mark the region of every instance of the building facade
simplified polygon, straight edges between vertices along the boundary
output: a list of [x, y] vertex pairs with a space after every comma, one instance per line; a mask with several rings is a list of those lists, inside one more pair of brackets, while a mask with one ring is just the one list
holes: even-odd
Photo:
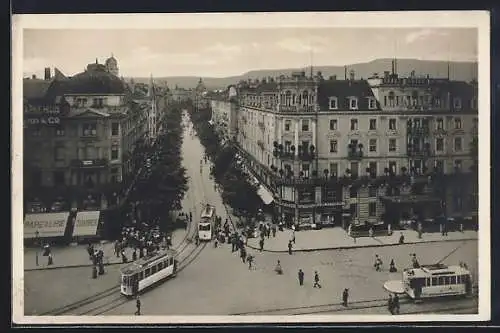
[[59, 198], [70, 203], [73, 208], [81, 208], [91, 203], [97, 207], [104, 208], [117, 202], [124, 186], [135, 171], [134, 152], [146, 136], [148, 129], [148, 109], [144, 110], [130, 98], [130, 94], [123, 81], [109, 71], [107, 66], [97, 63], [88, 65], [85, 71], [68, 78], [56, 70], [59, 74], [52, 78], [46, 76], [45, 80], [29, 79], [24, 80], [24, 135], [25, 197], [26, 201], [43, 201], [44, 205], [50, 207], [51, 202]]
[[210, 101], [210, 105], [212, 112], [211, 124], [212, 123], [222, 139], [226, 142], [231, 140], [236, 141], [237, 136], [238, 104], [237, 96], [235, 87], [229, 87], [226, 91], [218, 93], [210, 93], [207, 97]]
[[472, 214], [477, 210], [477, 180], [474, 175], [477, 165], [477, 82], [460, 82], [412, 75], [403, 79], [395, 73], [395, 64], [392, 72], [386, 72], [380, 77], [376, 74], [366, 80], [356, 79], [352, 70], [343, 81], [333, 77], [324, 80], [321, 74], [306, 76], [305, 72], [297, 72], [288, 77], [241, 83], [238, 88], [239, 104], [237, 127], [237, 145], [248, 160], [254, 173], [274, 196], [278, 213], [289, 223], [309, 225], [318, 223], [339, 225], [392, 222], [417, 216], [421, 218], [434, 217], [440, 214], [448, 216]]

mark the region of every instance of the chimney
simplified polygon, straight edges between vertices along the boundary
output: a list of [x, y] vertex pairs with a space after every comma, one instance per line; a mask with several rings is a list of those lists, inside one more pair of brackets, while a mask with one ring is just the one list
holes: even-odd
[[347, 66], [344, 66], [344, 80], [347, 80]]
[[45, 73], [44, 78], [46, 80], [50, 80], [51, 78], [51, 71], [50, 67], [46, 67], [45, 69]]
[[37, 78], [35, 74], [33, 74], [32, 77], [32, 79], [36, 79]]
[[384, 71], [384, 78], [387, 79], [389, 78], [390, 72], [388, 71]]
[[349, 77], [351, 81], [355, 80], [355, 72], [354, 70], [350, 70], [349, 75]]
[[415, 70], [412, 70], [410, 74], [410, 75], [413, 79], [415, 76]]

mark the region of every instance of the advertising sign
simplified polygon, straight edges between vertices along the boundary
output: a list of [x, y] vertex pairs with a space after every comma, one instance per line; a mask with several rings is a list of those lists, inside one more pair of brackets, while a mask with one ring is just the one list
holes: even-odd
[[99, 223], [100, 211], [81, 211], [77, 213], [73, 234], [73, 237], [92, 236], [96, 236], [97, 232], [98, 225]]
[[42, 238], [57, 237], [63, 237], [64, 235], [69, 216], [69, 212], [60, 212], [56, 213], [48, 213], [30, 214], [26, 214], [24, 222], [24, 239]]

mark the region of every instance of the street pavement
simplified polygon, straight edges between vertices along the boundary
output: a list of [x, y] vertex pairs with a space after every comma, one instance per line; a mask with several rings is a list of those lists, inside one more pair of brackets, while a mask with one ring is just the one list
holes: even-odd
[[[450, 241], [477, 240], [478, 233], [474, 231], [454, 232], [449, 232], [447, 236], [443, 236], [439, 233], [424, 233], [421, 239], [418, 238], [418, 232], [411, 230], [396, 231], [390, 236], [364, 237], [354, 238], [350, 237], [345, 230], [339, 227], [333, 228], [325, 228], [321, 230], [315, 230], [299, 231], [295, 232], [295, 243], [293, 246], [293, 251], [306, 251], [326, 249], [368, 247], [378, 247], [398, 244], [400, 235], [404, 233], [405, 243], [420, 243]], [[289, 229], [285, 229], [284, 231], [276, 233], [276, 237], [270, 236], [270, 238], [265, 237], [264, 242], [264, 250], [274, 252], [288, 252], [288, 242], [293, 239], [293, 231]], [[259, 249], [260, 237], [248, 239], [248, 246]]]
[[[401, 277], [400, 273], [388, 273], [388, 264], [393, 258], [399, 271], [410, 264], [410, 253], [415, 253], [422, 264], [435, 263], [456, 249], [458, 249], [443, 261], [446, 264], [456, 264], [460, 261], [466, 262], [475, 276], [477, 272], [478, 259], [477, 240], [459, 242], [445, 242], [422, 244], [409, 244], [376, 248], [365, 248], [296, 253], [292, 255], [281, 253], [260, 252], [252, 249], [247, 250], [255, 256], [255, 268], [251, 270], [241, 260], [237, 252], [231, 253], [230, 245], [221, 243], [217, 249], [212, 242], [199, 257], [173, 279], [162, 284], [141, 296], [142, 310], [143, 315], [225, 315], [285, 307], [304, 306], [340, 302], [343, 288], [351, 288], [351, 301], [358, 300], [385, 299], [388, 295], [383, 289], [383, 282]], [[194, 192], [217, 208], [217, 212], [224, 220], [227, 216], [220, 194], [214, 190], [213, 183], [208, 174], [210, 166], [203, 164], [202, 175], [199, 171], [200, 158], [203, 154], [203, 148], [197, 139], [187, 134], [184, 140], [184, 162], [195, 188]], [[128, 302], [106, 313], [110, 315], [127, 315], [135, 312], [135, 302]], [[373, 267], [375, 252], [384, 260], [384, 271], [376, 272]], [[312, 287], [312, 278], [316, 269], [319, 273], [323, 288], [319, 290]], [[298, 286], [297, 273], [299, 268], [305, 272], [305, 286]], [[275, 265], [280, 259], [284, 272], [280, 277], [274, 271]]]
[[[388, 264], [393, 258], [399, 271], [410, 264], [410, 253], [416, 253], [421, 264], [435, 263], [451, 253], [443, 262], [447, 264], [456, 264], [460, 261], [466, 262], [471, 269], [476, 280], [478, 261], [477, 240], [457, 242], [441, 242], [422, 244], [408, 244], [397, 246], [319, 251], [315, 252], [298, 252], [293, 254], [265, 252], [248, 249], [255, 257], [255, 269], [249, 270], [247, 264], [242, 263], [237, 252], [231, 253], [230, 245], [221, 243], [217, 249], [212, 242], [186, 269], [178, 273], [176, 278], [169, 280], [146, 292], [141, 297], [143, 315], [223, 315], [290, 307], [297, 307], [340, 302], [342, 290], [350, 287], [350, 301], [385, 299], [387, 295], [382, 286], [385, 281], [400, 278], [400, 273], [388, 273]], [[87, 268], [25, 272], [25, 314], [41, 313], [74, 302], [109, 288], [117, 283], [119, 265], [108, 267], [106, 275], [96, 280], [90, 278], [91, 270]], [[227, 214], [220, 195], [214, 188], [214, 184], [209, 175], [209, 164], [202, 164], [203, 170], [200, 174], [200, 160], [203, 155], [203, 148], [198, 139], [187, 134], [184, 139], [183, 156], [189, 179], [189, 189], [183, 203], [183, 211], [192, 211], [194, 224], [198, 220], [202, 203], [209, 203], [216, 206], [217, 213], [224, 219], [231, 216]], [[136, 310], [134, 301], [130, 301], [109, 311], [105, 315], [132, 315]], [[376, 272], [373, 267], [375, 253], [384, 260], [384, 271]], [[319, 272], [322, 286], [321, 290], [311, 287], [314, 270]], [[305, 272], [305, 286], [298, 286], [297, 273], [299, 268]], [[274, 267], [279, 259], [285, 274], [278, 276], [274, 271]], [[303, 241], [301, 232], [296, 235], [297, 242]], [[286, 230], [281, 237], [288, 241]]]

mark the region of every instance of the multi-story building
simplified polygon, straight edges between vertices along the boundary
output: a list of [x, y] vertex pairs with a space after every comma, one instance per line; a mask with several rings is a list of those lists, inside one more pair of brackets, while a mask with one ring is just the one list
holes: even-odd
[[25, 127], [24, 132], [25, 198], [28, 202], [36, 198], [48, 206], [59, 197], [79, 208], [91, 202], [98, 207], [104, 208], [117, 202], [123, 186], [134, 174], [137, 161], [133, 159], [134, 151], [148, 132], [148, 116], [149, 108], [142, 108], [131, 100], [124, 82], [96, 60], [96, 63], [88, 65], [86, 70], [71, 77], [66, 77], [56, 69], [56, 75], [51, 79], [50, 69], [46, 69], [46, 80], [24, 79], [24, 111]]
[[324, 80], [321, 74], [306, 76], [305, 72], [297, 72], [288, 77], [243, 83], [239, 85], [239, 103], [237, 133], [238, 146], [249, 161], [254, 173], [274, 196], [278, 213], [289, 223], [313, 224], [319, 221], [338, 225], [387, 222], [392, 223], [417, 215], [423, 218], [444, 214], [450, 216], [470, 214], [477, 210], [477, 180], [472, 172], [477, 164], [477, 84], [425, 77], [398, 77], [395, 62], [392, 73], [386, 72], [380, 77], [376, 74], [366, 80], [356, 78], [352, 70], [343, 81], [333, 77]]
[[236, 141], [237, 127], [237, 123], [238, 101], [235, 86], [230, 86], [227, 91], [215, 93], [209, 93], [207, 97], [210, 101], [212, 113], [211, 122], [219, 133], [221, 138], [226, 142], [232, 140]]

